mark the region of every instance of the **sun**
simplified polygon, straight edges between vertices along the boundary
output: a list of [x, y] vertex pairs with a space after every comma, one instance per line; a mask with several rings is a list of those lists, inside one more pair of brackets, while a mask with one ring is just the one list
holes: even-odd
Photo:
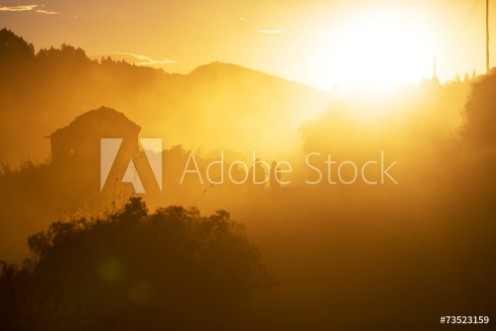
[[432, 65], [435, 51], [424, 22], [423, 23], [421, 17], [396, 11], [378, 10], [378, 11], [355, 14], [334, 30], [329, 39], [319, 52], [308, 57], [308, 61], [319, 68], [315, 75], [315, 84], [323, 88], [326, 84], [328, 90], [331, 85], [336, 85], [341, 89], [350, 89], [363, 88], [380, 91], [385, 90], [400, 83], [410, 83], [415, 84], [432, 75]]

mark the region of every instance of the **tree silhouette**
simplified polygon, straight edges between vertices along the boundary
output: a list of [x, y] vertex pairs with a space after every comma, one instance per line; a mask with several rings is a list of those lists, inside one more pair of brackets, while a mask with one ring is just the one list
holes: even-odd
[[26, 60], [34, 58], [35, 53], [33, 45], [26, 42], [23, 38], [16, 35], [11, 31], [5, 28], [0, 30], [0, 65], [2, 69], [6, 69], [9, 63], [9, 61], [14, 63], [21, 63]]
[[132, 198], [122, 211], [103, 220], [92, 221], [81, 219], [70, 222], [54, 222], [48, 231], [32, 235], [28, 241], [34, 257], [20, 270], [4, 264], [0, 280], [0, 327], [5, 326], [9, 329], [32, 330], [106, 330], [110, 329], [133, 330], [167, 329], [176, 330], [202, 329], [207, 330], [242, 329], [249, 311], [251, 293], [270, 282], [256, 247], [247, 241], [242, 225], [232, 221], [228, 213], [220, 211], [208, 217], [201, 216], [197, 210], [180, 207], [168, 207], [149, 214], [145, 205], [139, 198]]
[[496, 135], [494, 135], [494, 124], [496, 120], [496, 113], [494, 110], [496, 103], [496, 96], [494, 92], [496, 85], [496, 72], [492, 71], [491, 73], [482, 77], [480, 81], [475, 83], [472, 92], [471, 96], [466, 106], [466, 125], [463, 133], [465, 139], [482, 147], [490, 148], [496, 146]]

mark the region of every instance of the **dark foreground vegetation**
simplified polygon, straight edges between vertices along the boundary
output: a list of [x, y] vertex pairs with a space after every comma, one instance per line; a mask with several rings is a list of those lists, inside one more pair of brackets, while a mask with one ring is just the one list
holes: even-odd
[[232, 221], [227, 212], [220, 212], [208, 217], [202, 217], [196, 209], [187, 210], [181, 207], [168, 207], [149, 214], [144, 203], [139, 198], [132, 198], [122, 211], [103, 220], [78, 219], [71, 222], [54, 222], [48, 230], [31, 236], [28, 241], [33, 255], [21, 268], [6, 264], [0, 265], [0, 330], [243, 330], [249, 314], [251, 295], [254, 291], [270, 283], [257, 249], [246, 240], [242, 226]]

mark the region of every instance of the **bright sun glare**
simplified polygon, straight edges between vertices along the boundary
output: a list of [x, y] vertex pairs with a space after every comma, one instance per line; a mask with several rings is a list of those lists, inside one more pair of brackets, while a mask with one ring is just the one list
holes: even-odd
[[[429, 40], [429, 35], [419, 20], [415, 21], [409, 16], [401, 15], [401, 13], [384, 11], [372, 14], [355, 15], [352, 20], [348, 20], [331, 35], [328, 44], [322, 47], [320, 53], [309, 56], [308, 61], [319, 68], [316, 72], [315, 85], [322, 88], [336, 85], [341, 89], [348, 89], [363, 88], [377, 90], [386, 90], [399, 83], [419, 83], [422, 79], [432, 76], [432, 63], [435, 53], [434, 48]], [[331, 78], [327, 79], [322, 77], [323, 73]]]

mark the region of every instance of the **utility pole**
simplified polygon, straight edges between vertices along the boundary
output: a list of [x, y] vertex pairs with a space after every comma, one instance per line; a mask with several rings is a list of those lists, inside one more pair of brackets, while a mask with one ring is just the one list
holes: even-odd
[[490, 72], [489, 71], [490, 66], [489, 61], [489, 0], [486, 0], [486, 73]]

